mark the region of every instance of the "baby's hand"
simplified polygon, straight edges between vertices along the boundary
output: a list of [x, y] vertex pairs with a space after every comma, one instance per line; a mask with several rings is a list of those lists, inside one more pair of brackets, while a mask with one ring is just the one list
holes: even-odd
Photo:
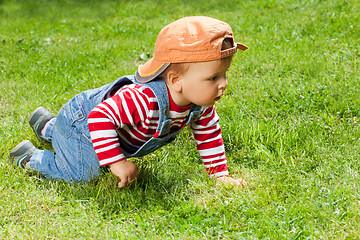
[[123, 160], [118, 162], [114, 163], [109, 166], [112, 173], [119, 178], [120, 178], [120, 182], [119, 182], [117, 187], [122, 188], [126, 186], [137, 179], [138, 173], [138, 171], [136, 165], [130, 161], [126, 160]]
[[219, 184], [220, 183], [227, 185], [230, 185], [228, 184], [234, 185], [240, 187], [244, 187], [248, 184], [247, 183], [244, 179], [238, 178], [240, 179], [235, 179], [231, 177], [227, 176], [225, 176], [217, 178]]

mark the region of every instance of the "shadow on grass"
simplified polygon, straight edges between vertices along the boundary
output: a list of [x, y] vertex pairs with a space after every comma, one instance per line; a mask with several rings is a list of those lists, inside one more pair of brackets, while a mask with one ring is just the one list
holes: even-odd
[[191, 191], [187, 191], [188, 185], [188, 180], [183, 177], [176, 174], [168, 175], [161, 170], [161, 164], [146, 164], [138, 163], [139, 175], [137, 181], [122, 189], [117, 188], [118, 179], [111, 173], [109, 169], [105, 169], [102, 175], [89, 183], [79, 184], [68, 184], [64, 182], [45, 179], [35, 173], [30, 174], [38, 178], [37, 183], [46, 187], [54, 189], [64, 202], [80, 202], [85, 205], [88, 204], [97, 206], [97, 211], [106, 219], [121, 216], [135, 212], [144, 212], [169, 211], [191, 197]]

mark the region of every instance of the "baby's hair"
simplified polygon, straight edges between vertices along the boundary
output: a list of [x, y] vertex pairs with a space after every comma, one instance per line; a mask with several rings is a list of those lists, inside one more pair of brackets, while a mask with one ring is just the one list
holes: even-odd
[[[160, 73], [160, 78], [166, 80], [167, 74], [170, 70], [174, 71], [178, 73], [185, 73], [189, 68], [191, 63], [186, 62], [184, 63], [171, 63], [167, 68], [161, 75]], [[229, 38], [225, 38], [223, 42], [222, 41], [222, 46], [221, 50], [225, 50], [233, 47], [233, 39]], [[225, 65], [230, 63], [232, 59], [232, 55], [221, 59]]]

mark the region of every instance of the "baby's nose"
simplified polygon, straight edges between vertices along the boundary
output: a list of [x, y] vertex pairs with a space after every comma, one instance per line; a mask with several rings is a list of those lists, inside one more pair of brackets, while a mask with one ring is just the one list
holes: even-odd
[[228, 85], [228, 84], [227, 80], [225, 76], [224, 75], [221, 79], [221, 81], [219, 85], [219, 89], [224, 89], [225, 90]]

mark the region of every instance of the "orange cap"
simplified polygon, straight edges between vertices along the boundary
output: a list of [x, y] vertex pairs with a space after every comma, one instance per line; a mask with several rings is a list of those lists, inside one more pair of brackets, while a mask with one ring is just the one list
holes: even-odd
[[[248, 47], [240, 43], [235, 43], [232, 30], [228, 23], [212, 18], [200, 16], [182, 18], [164, 27], [160, 32], [157, 38], [153, 57], [143, 65], [139, 66], [138, 70], [135, 74], [136, 78], [139, 82], [148, 82], [156, 78], [160, 74], [172, 63], [195, 62], [200, 62], [216, 60], [230, 56], [236, 53], [237, 49], [244, 50], [248, 49]], [[221, 50], [223, 41], [226, 37], [232, 39], [233, 47], [225, 50]]]

